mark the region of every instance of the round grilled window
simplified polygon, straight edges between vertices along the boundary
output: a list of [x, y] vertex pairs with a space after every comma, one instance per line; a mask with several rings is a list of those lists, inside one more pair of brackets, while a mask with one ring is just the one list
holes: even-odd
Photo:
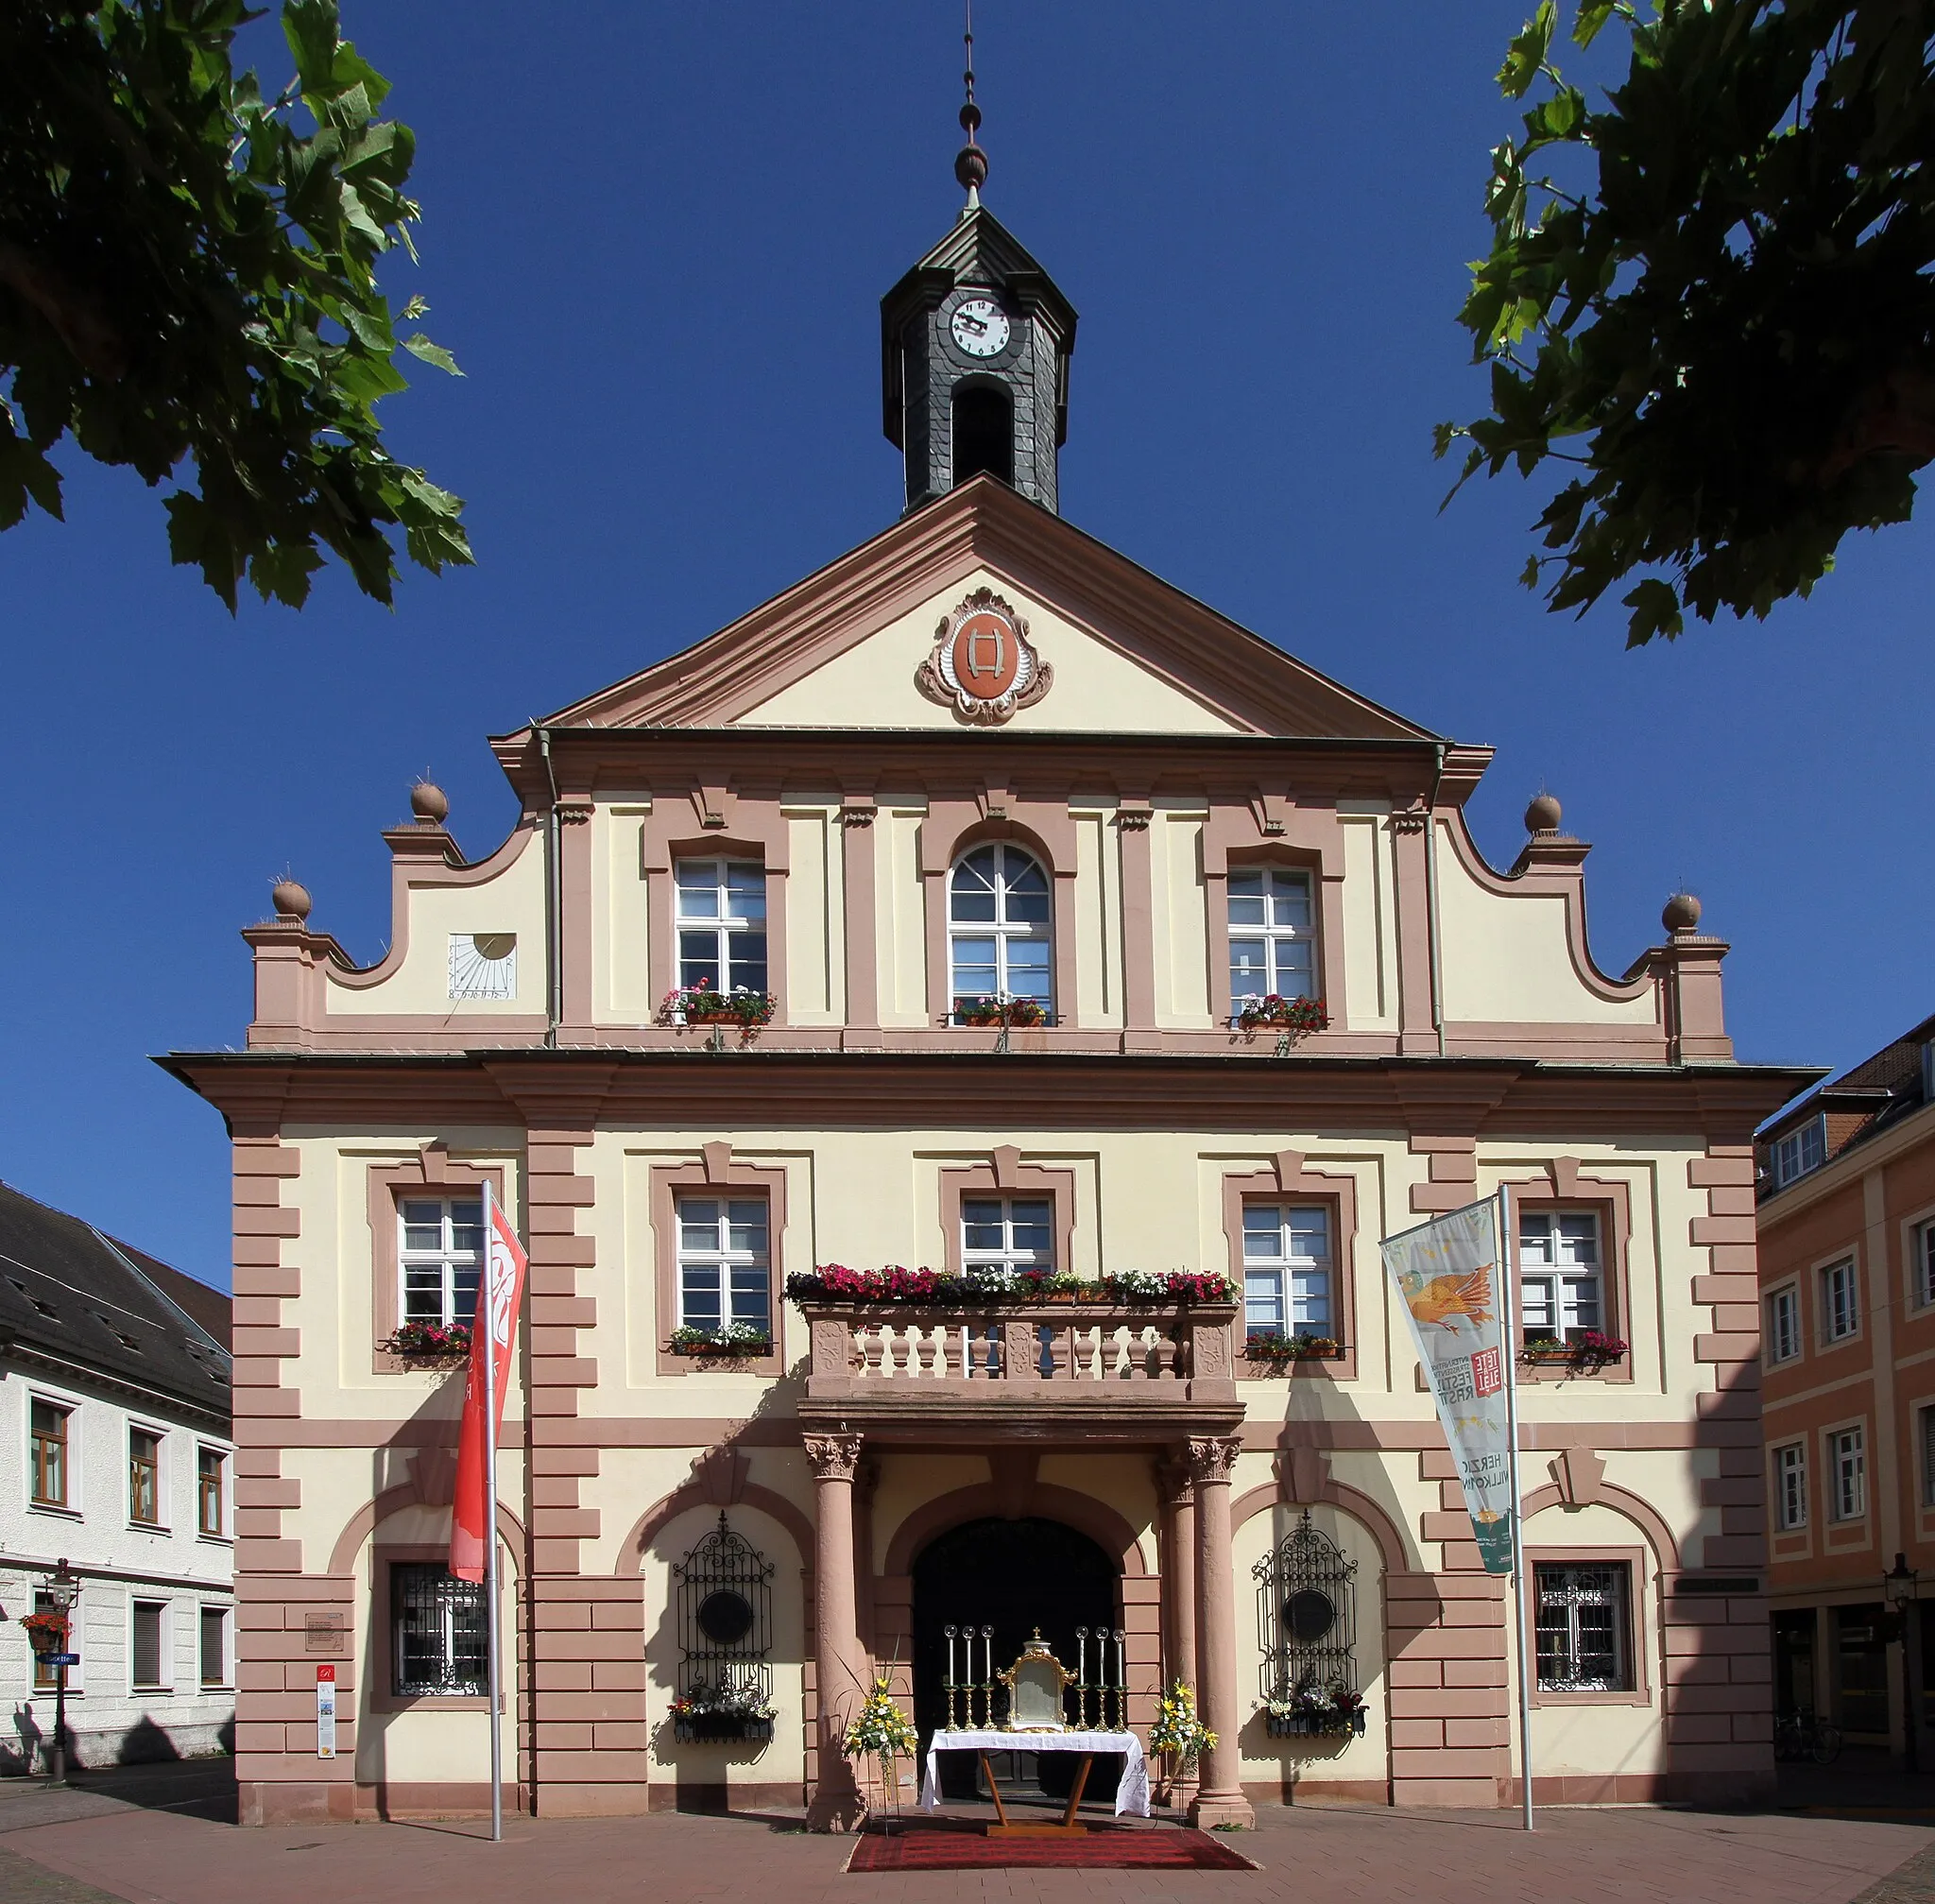
[[1316, 1588], [1305, 1587], [1292, 1594], [1284, 1603], [1283, 1615], [1285, 1625], [1295, 1643], [1306, 1646], [1318, 1644], [1330, 1630], [1337, 1619], [1337, 1608], [1330, 1596]]
[[694, 1616], [701, 1632], [715, 1644], [725, 1646], [735, 1644], [747, 1634], [754, 1622], [754, 1611], [747, 1598], [735, 1591], [721, 1589], [708, 1594], [701, 1602]]

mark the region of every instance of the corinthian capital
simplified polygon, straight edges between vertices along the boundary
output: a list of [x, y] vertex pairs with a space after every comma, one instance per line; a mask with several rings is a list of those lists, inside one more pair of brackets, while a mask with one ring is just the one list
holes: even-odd
[[816, 1478], [852, 1481], [862, 1454], [862, 1437], [856, 1434], [809, 1434], [803, 1437], [804, 1448]]
[[1188, 1444], [1186, 1462], [1190, 1478], [1197, 1485], [1227, 1483], [1241, 1449], [1241, 1440], [1236, 1437], [1190, 1438]]

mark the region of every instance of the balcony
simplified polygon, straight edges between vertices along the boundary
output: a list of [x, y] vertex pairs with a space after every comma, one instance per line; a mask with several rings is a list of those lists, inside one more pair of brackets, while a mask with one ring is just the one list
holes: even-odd
[[966, 1439], [1078, 1440], [1125, 1446], [1163, 1445], [1190, 1434], [1230, 1433], [1243, 1416], [1233, 1376], [1235, 1305], [1220, 1303], [1067, 1303], [1045, 1299], [974, 1309], [812, 1302], [802, 1305], [811, 1330], [811, 1359], [800, 1417], [812, 1429], [848, 1429], [884, 1441], [945, 1443]]

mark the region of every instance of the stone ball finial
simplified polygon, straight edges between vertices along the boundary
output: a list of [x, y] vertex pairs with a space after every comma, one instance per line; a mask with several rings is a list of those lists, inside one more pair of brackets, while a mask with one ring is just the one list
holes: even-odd
[[1668, 931], [1673, 933], [1693, 931], [1698, 927], [1704, 910], [1699, 900], [1689, 893], [1677, 892], [1668, 900], [1662, 913], [1662, 922]]
[[954, 167], [956, 179], [964, 189], [977, 193], [986, 180], [988, 169], [986, 155], [979, 146], [971, 143], [957, 152]]
[[272, 889], [271, 898], [278, 918], [283, 920], [299, 922], [306, 921], [312, 907], [312, 896], [303, 885], [292, 879], [286, 878], [276, 883]]
[[1542, 792], [1529, 803], [1524, 815], [1524, 824], [1529, 833], [1556, 832], [1562, 820], [1563, 811], [1560, 801], [1549, 793]]
[[449, 798], [439, 787], [426, 780], [418, 781], [411, 789], [410, 801], [413, 813], [420, 823], [428, 826], [440, 826], [447, 817], [450, 810]]

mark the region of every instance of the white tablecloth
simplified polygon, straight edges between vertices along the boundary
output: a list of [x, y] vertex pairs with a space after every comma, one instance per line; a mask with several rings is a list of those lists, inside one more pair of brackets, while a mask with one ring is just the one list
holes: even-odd
[[931, 1741], [920, 1798], [921, 1810], [932, 1812], [939, 1808], [938, 1754], [947, 1750], [968, 1750], [980, 1752], [1046, 1752], [1123, 1756], [1124, 1761], [1114, 1806], [1116, 1815], [1150, 1816], [1150, 1796], [1147, 1762], [1139, 1738], [1130, 1731], [1099, 1731], [1023, 1732], [979, 1729], [936, 1731]]

